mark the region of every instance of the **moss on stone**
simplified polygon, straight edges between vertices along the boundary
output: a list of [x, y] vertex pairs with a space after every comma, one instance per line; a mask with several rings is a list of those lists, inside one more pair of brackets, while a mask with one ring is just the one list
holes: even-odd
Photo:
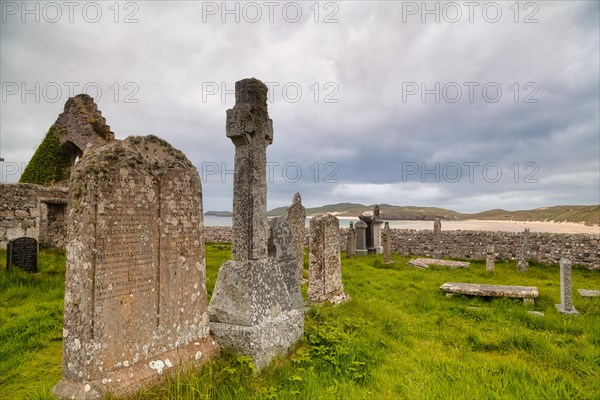
[[52, 126], [49, 130], [25, 169], [20, 179], [20, 183], [29, 183], [45, 185], [49, 185], [60, 181], [66, 178], [65, 170], [70, 166], [70, 159], [68, 155], [61, 146], [58, 136], [65, 135], [64, 129]]

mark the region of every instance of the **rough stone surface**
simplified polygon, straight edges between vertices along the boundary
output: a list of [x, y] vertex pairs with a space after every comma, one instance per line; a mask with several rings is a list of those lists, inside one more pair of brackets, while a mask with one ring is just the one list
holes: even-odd
[[494, 246], [492, 245], [488, 245], [486, 249], [486, 271], [490, 272], [494, 272], [495, 268], [495, 257]]
[[353, 258], [356, 254], [356, 232], [352, 221], [350, 224], [347, 235], [346, 240], [346, 257], [349, 258]]
[[559, 261], [560, 269], [560, 287], [561, 303], [555, 305], [558, 311], [563, 314], [576, 315], [580, 313], [573, 307], [572, 298], [572, 284], [571, 263], [570, 259], [564, 257]]
[[265, 258], [260, 260], [236, 261], [227, 261], [221, 266], [208, 310], [210, 321], [247, 326], [253, 326], [275, 318], [284, 312], [292, 310], [290, 295], [279, 266], [274, 259]]
[[383, 239], [384, 259], [384, 263], [391, 263], [391, 234], [389, 224], [388, 222], [385, 222], [385, 224], [383, 232]]
[[355, 253], [358, 255], [367, 255], [368, 253], [366, 241], [366, 235], [367, 225], [364, 221], [360, 220], [360, 221], [356, 223], [355, 227], [356, 241], [356, 249]]
[[525, 228], [523, 234], [523, 240], [521, 248], [519, 255], [518, 263], [517, 267], [520, 272], [524, 272], [528, 271], [528, 264], [527, 260], [528, 250], [528, 246], [530, 230], [529, 228]]
[[284, 282], [288, 290], [292, 309], [302, 310], [304, 306], [304, 301], [301, 292], [301, 282], [302, 276], [299, 272], [296, 256], [296, 249], [292, 231], [286, 219], [282, 217], [276, 217], [269, 220], [269, 229], [270, 231], [268, 243], [268, 253], [270, 258], [274, 259], [282, 274]]
[[132, 394], [141, 386], [159, 380], [178, 366], [203, 363], [219, 350], [209, 334], [206, 296], [201, 186], [198, 172], [185, 156], [160, 139], [148, 136], [129, 138], [89, 151], [76, 166], [71, 181], [67, 241], [67, 262], [64, 315], [62, 380], [52, 390], [59, 398], [98, 398], [108, 391], [118, 395]]
[[256, 367], [259, 371], [268, 366], [273, 358], [286, 355], [290, 347], [303, 336], [304, 313], [300, 310], [290, 310], [270, 319], [266, 319], [260, 324], [249, 326], [216, 322], [210, 323], [212, 333], [218, 341], [222, 347], [233, 349], [252, 358]]
[[8, 241], [22, 236], [31, 237], [39, 241], [40, 245], [52, 248], [63, 248], [66, 236], [65, 211], [68, 200], [68, 187], [48, 187], [32, 184], [0, 184], [0, 248], [6, 249]]
[[305, 227], [306, 211], [305, 207], [301, 204], [301, 197], [300, 193], [296, 193], [293, 198], [293, 202], [287, 209], [287, 220], [293, 236], [295, 256], [297, 264], [297, 273], [300, 281], [303, 275], [304, 267], [304, 248], [306, 240], [306, 231]]
[[584, 289], [579, 289], [578, 291], [581, 296], [584, 297], [600, 297], [600, 290]]
[[434, 255], [433, 255], [435, 259], [440, 259], [441, 257], [441, 222], [439, 218], [435, 218], [433, 232], [434, 238]]
[[266, 148], [273, 142], [273, 132], [272, 121], [269, 117], [267, 107], [267, 86], [259, 80], [252, 78], [236, 82], [235, 87], [236, 105], [231, 109], [227, 110], [226, 133], [235, 145], [235, 158], [233, 192], [233, 217], [232, 260], [237, 261], [243, 261], [263, 258], [267, 256], [267, 244], [268, 232], [266, 202]]
[[526, 303], [531, 304], [534, 299], [538, 297], [538, 287], [498, 285], [451, 282], [443, 284], [440, 289], [448, 294], [461, 294], [477, 296], [492, 297], [503, 297], [520, 298], [527, 300]]
[[344, 293], [341, 270], [341, 265], [339, 241], [339, 221], [335, 216], [329, 214], [325, 215], [313, 217], [310, 222], [309, 247], [309, 275], [308, 302], [320, 303], [325, 302], [336, 304], [350, 300], [349, 296]]
[[470, 264], [469, 262], [464, 262], [449, 260], [438, 259], [432, 258], [416, 258], [418, 259], [413, 259], [408, 262], [408, 264], [416, 267], [423, 268], [427, 269], [431, 265], [447, 266], [453, 269], [463, 268], [467, 268]]

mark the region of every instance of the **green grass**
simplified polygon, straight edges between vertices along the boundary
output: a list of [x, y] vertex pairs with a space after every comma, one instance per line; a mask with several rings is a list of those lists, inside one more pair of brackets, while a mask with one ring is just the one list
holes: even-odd
[[[473, 262], [470, 268], [454, 270], [434, 266], [426, 270], [406, 266], [409, 258], [396, 256], [393, 264], [382, 264], [382, 257], [373, 255], [346, 260], [342, 255], [344, 288], [353, 301], [336, 307], [322, 306], [311, 308], [306, 315], [304, 336], [288, 357], [279, 359], [257, 376], [248, 357], [226, 352], [208, 363], [200, 371], [183, 373], [170, 377], [167, 384], [147, 389], [131, 399], [433, 399], [599, 399], [600, 392], [600, 300], [581, 298], [575, 291], [580, 288], [600, 288], [600, 272], [577, 267], [573, 271], [573, 300], [581, 315], [577, 317], [559, 315], [555, 308], [560, 292], [558, 266], [531, 263], [528, 273], [517, 273], [515, 263], [497, 263], [494, 274], [486, 273], [484, 262]], [[63, 258], [55, 253], [44, 253], [39, 275], [0, 272], [0, 339], [0, 398], [30, 398], [49, 399], [48, 391], [60, 378], [60, 346]], [[446, 298], [438, 287], [448, 281], [538, 286], [540, 295], [533, 308], [527, 308], [519, 299], [485, 299], [462, 296]], [[229, 244], [207, 244], [207, 290], [212, 293], [219, 266], [229, 258]], [[545, 312], [544, 318], [527, 314], [530, 309]]]

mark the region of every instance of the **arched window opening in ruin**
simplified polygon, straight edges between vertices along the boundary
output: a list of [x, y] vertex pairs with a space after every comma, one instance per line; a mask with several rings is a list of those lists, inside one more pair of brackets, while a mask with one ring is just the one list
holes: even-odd
[[65, 170], [65, 175], [67, 179], [69, 178], [74, 165], [79, 161], [83, 155], [83, 152], [77, 145], [70, 141], [66, 141], [62, 146], [63, 153], [68, 157], [69, 163]]

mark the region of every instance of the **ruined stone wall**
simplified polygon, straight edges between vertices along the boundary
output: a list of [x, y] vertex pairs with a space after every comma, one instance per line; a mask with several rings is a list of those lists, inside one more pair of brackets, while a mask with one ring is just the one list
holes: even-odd
[[[574, 264], [580, 264], [595, 269], [600, 269], [600, 235], [577, 234], [538, 233], [530, 232], [527, 260], [549, 263], [558, 263], [561, 257], [570, 252]], [[516, 260], [521, 246], [523, 233], [455, 230], [457, 231], [441, 231], [441, 256], [472, 260], [485, 260], [486, 245], [493, 244], [495, 249], [496, 258], [502, 260]], [[391, 240], [392, 252], [404, 255], [414, 255], [433, 256], [434, 248], [434, 238], [432, 230], [391, 229]], [[206, 227], [206, 241], [217, 242], [229, 241], [231, 228], [227, 227]], [[341, 228], [340, 233], [340, 248], [345, 251], [347, 228]]]
[[[0, 184], [0, 248], [5, 249], [8, 241], [23, 236], [35, 238], [43, 245], [51, 247], [63, 247], [65, 234], [64, 209], [68, 199], [68, 189], [59, 187], [47, 187], [31, 184]], [[61, 216], [61, 208], [63, 213]]]

